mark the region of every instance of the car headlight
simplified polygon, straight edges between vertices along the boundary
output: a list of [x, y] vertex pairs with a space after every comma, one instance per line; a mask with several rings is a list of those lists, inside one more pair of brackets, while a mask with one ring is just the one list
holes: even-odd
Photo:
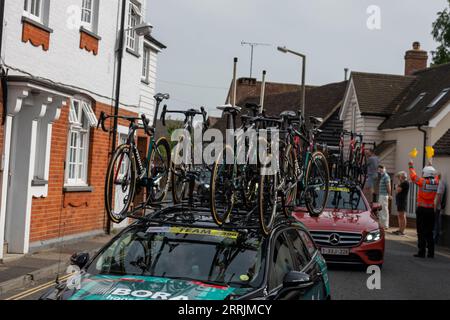
[[364, 242], [369, 243], [375, 242], [381, 240], [381, 235], [382, 237], [381, 230], [379, 229], [372, 231], [367, 234], [364, 240]]

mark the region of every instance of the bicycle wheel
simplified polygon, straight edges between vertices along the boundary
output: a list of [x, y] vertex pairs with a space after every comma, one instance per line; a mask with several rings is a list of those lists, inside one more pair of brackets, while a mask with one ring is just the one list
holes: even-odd
[[277, 190], [278, 186], [277, 181], [277, 174], [268, 174], [264, 168], [261, 170], [258, 194], [258, 203], [259, 221], [262, 233], [266, 236], [268, 236], [272, 230], [275, 220], [277, 212], [277, 200], [278, 194]]
[[171, 173], [172, 195], [174, 204], [179, 204], [185, 199], [187, 190], [188, 190], [189, 184], [186, 180], [187, 165], [180, 154], [183, 147], [183, 143], [182, 141], [174, 148], [173, 160], [171, 166]]
[[367, 160], [366, 156], [363, 155], [360, 162], [358, 178], [358, 183], [361, 188], [364, 188], [366, 182], [367, 176]]
[[282, 205], [284, 213], [288, 218], [292, 215], [292, 206], [296, 203], [296, 199], [298, 188], [298, 180], [296, 172], [296, 157], [295, 152], [292, 146], [288, 145], [284, 154], [282, 161], [282, 174], [285, 180], [285, 183], [287, 187], [286, 192], [282, 196]]
[[304, 191], [305, 203], [307, 208], [311, 216], [316, 217], [322, 213], [326, 206], [328, 200], [329, 190], [329, 174], [327, 161], [324, 155], [320, 152], [315, 152], [312, 156], [308, 164], [306, 174], [305, 193]]
[[110, 220], [115, 223], [119, 223], [124, 220], [134, 198], [136, 179], [136, 162], [131, 147], [128, 145], [120, 145], [117, 149], [112, 157], [107, 170], [105, 185], [105, 206]]
[[226, 164], [226, 157], [227, 151], [231, 151], [231, 148], [227, 147], [217, 158], [214, 164], [211, 177], [210, 190], [210, 207], [212, 216], [217, 225], [222, 226], [229, 217], [233, 209], [235, 200], [235, 194], [233, 178], [234, 174], [235, 164]]
[[170, 162], [171, 156], [169, 143], [165, 137], [158, 139], [151, 153], [149, 166], [147, 174], [148, 182], [149, 182], [148, 187], [147, 194], [148, 196], [147, 201], [147, 205], [150, 201], [153, 202], [162, 202], [166, 197], [169, 185], [170, 171]]

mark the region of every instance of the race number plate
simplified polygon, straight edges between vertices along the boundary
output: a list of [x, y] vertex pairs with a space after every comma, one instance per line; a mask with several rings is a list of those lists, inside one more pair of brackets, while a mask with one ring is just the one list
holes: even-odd
[[350, 250], [349, 249], [337, 248], [322, 248], [321, 251], [322, 254], [327, 255], [332, 255], [347, 256], [350, 254]]

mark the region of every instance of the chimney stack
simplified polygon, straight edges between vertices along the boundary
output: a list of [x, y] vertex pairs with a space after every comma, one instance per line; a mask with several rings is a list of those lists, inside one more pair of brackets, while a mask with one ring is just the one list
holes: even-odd
[[405, 75], [411, 75], [415, 73], [416, 71], [421, 70], [427, 68], [428, 64], [428, 53], [425, 51], [421, 50], [420, 46], [420, 42], [414, 42], [413, 45], [413, 49], [406, 52], [405, 59]]

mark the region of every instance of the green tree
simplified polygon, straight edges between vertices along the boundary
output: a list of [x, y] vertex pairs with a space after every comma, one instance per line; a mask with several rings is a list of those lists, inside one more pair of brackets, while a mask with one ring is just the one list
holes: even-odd
[[439, 42], [439, 45], [436, 50], [432, 52], [433, 56], [433, 63], [437, 65], [446, 63], [450, 63], [450, 0], [448, 0], [449, 7], [438, 13], [438, 18], [433, 24], [433, 28], [432, 35], [435, 41]]

